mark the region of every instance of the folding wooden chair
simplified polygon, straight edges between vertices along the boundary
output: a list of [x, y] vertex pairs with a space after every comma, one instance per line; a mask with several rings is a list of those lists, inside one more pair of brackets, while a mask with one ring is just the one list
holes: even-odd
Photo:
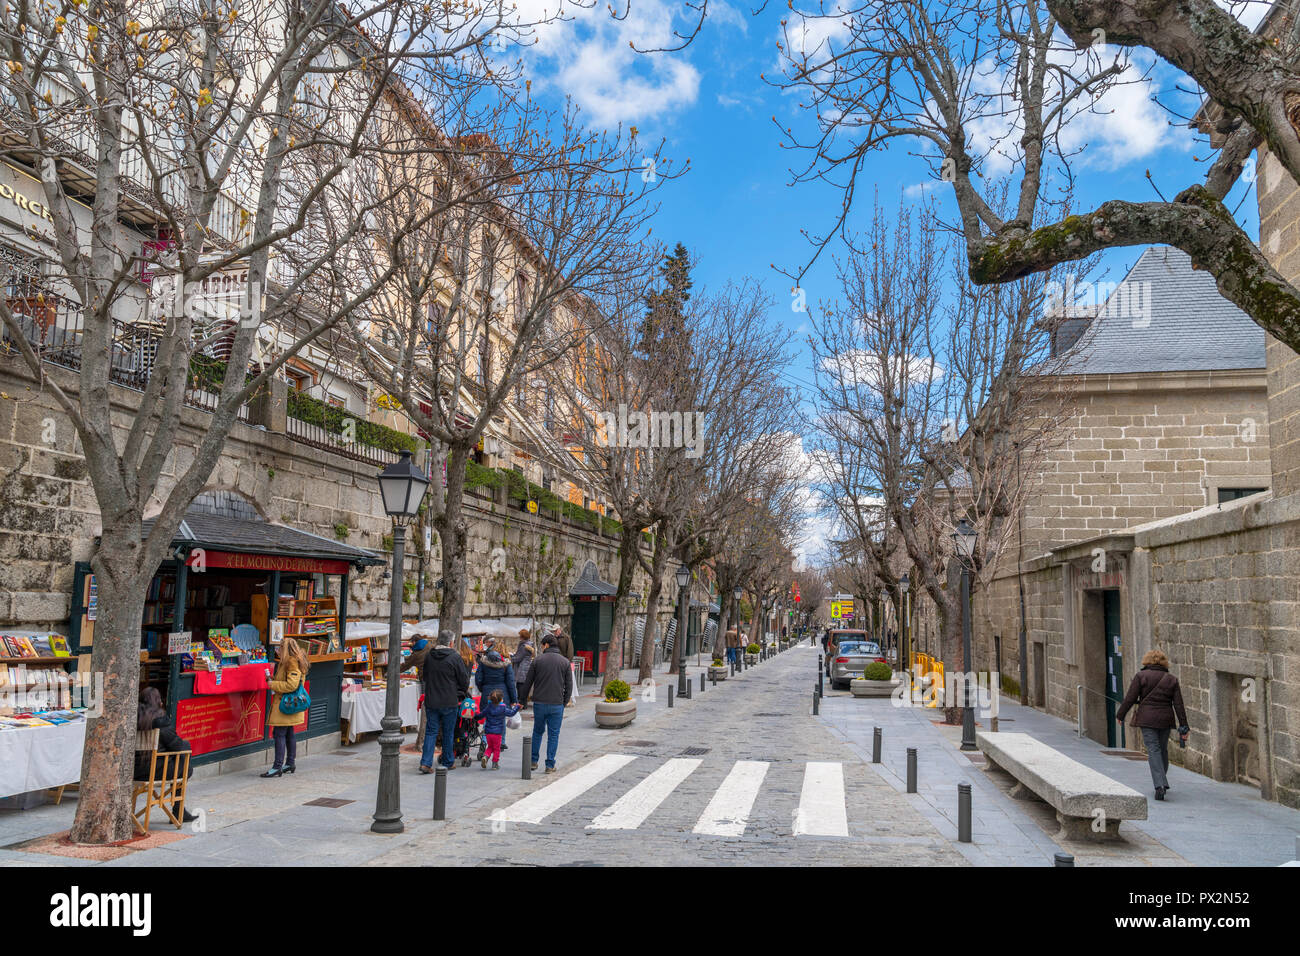
[[[189, 771], [189, 763], [192, 751], [158, 752], [159, 730], [138, 733], [136, 751], [149, 753], [149, 778], [145, 781], [135, 781], [133, 793], [133, 811], [136, 829], [143, 834], [149, 833], [151, 812], [154, 807], [161, 807], [169, 820], [180, 830], [183, 825], [183, 817]], [[146, 795], [144, 808], [135, 809], [140, 795]]]

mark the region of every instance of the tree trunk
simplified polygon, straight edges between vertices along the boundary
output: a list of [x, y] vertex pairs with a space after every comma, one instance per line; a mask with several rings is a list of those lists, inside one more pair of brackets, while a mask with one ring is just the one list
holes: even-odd
[[651, 581], [647, 599], [647, 620], [643, 638], [641, 658], [638, 676], [638, 683], [643, 683], [653, 676], [654, 640], [658, 630], [658, 604], [663, 584], [663, 570], [666, 563], [666, 549], [656, 546], [652, 567]]
[[98, 592], [98, 610], [91, 656], [92, 681], [103, 676], [102, 713], [88, 720], [77, 809], [70, 836], [74, 843], [106, 844], [134, 837], [131, 801], [139, 688], [139, 647], [145, 595], [152, 568], [147, 574], [137, 571], [141, 547], [139, 519], [105, 527], [98, 552], [91, 560]]
[[624, 524], [620, 535], [619, 556], [619, 570], [612, 626], [610, 649], [607, 658], [602, 695], [612, 680], [619, 679], [623, 665], [623, 632], [627, 616], [627, 596], [630, 591], [637, 560], [636, 549], [638, 545], [639, 530]]
[[447, 479], [445, 505], [437, 524], [442, 546], [442, 572], [444, 585], [439, 617], [439, 630], [450, 629], [458, 640], [461, 636], [467, 581], [466, 569], [468, 530], [462, 511], [465, 469], [469, 450], [460, 446], [449, 449], [447, 460]]

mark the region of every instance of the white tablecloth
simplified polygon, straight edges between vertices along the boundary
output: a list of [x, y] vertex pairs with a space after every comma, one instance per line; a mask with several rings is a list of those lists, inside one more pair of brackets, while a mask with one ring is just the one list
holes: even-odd
[[87, 722], [81, 720], [59, 725], [0, 731], [0, 798], [74, 783], [80, 779], [82, 758]]
[[[360, 690], [353, 693], [344, 693], [341, 698], [340, 717], [348, 722], [347, 734], [349, 742], [355, 741], [360, 734], [382, 730], [380, 720], [384, 717], [387, 693], [386, 689]], [[399, 713], [404, 727], [418, 726], [419, 712], [418, 704], [421, 693], [421, 685], [417, 682], [405, 682], [400, 686]]]

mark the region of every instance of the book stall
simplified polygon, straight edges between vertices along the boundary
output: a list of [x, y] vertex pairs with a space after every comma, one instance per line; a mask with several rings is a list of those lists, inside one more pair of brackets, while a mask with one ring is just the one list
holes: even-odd
[[85, 733], [85, 713], [88, 695], [83, 692], [84, 685], [69, 668], [78, 662], [72, 657], [67, 637], [56, 633], [4, 629], [0, 634], [0, 807], [24, 808], [43, 801], [42, 791], [64, 787], [79, 780]]
[[[386, 708], [389, 624], [377, 622], [351, 622], [345, 647], [349, 654], [344, 663], [341, 711], [343, 743], [354, 743], [362, 734], [380, 731]], [[400, 673], [399, 710], [403, 728], [417, 727], [419, 720], [419, 701], [423, 692], [417, 672], [413, 669]], [[410, 624], [404, 623], [402, 629], [402, 657], [409, 657], [414, 642], [420, 639]]]

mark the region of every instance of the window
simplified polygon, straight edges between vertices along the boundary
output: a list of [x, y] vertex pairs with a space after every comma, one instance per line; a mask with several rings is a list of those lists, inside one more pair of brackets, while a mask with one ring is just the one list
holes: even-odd
[[290, 387], [298, 391], [303, 391], [311, 386], [312, 382], [308, 374], [286, 367], [285, 372]]
[[1247, 497], [1268, 490], [1266, 487], [1232, 488], [1221, 488], [1218, 489], [1218, 503], [1221, 504]]

